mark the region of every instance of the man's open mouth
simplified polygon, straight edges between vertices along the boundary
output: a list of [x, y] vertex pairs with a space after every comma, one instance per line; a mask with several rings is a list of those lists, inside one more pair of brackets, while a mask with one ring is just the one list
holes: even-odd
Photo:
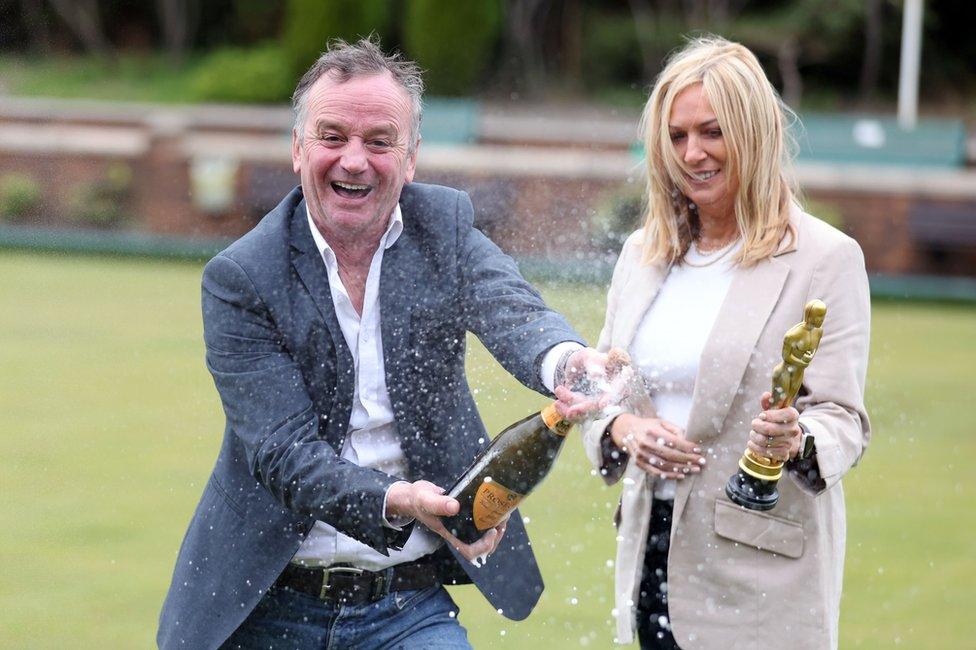
[[368, 185], [340, 182], [336, 181], [331, 183], [333, 190], [339, 195], [345, 198], [361, 198], [366, 196], [371, 191], [372, 187]]

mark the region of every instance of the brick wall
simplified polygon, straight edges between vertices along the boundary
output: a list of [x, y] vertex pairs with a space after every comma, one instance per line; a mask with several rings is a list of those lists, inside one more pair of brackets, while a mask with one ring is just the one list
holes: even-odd
[[[69, 198], [75, 186], [103, 178], [111, 164], [121, 162], [132, 170], [132, 182], [122, 207], [132, 218], [121, 227], [149, 233], [203, 237], [238, 237], [278, 202], [298, 181], [291, 168], [287, 139], [277, 125], [263, 133], [251, 126], [237, 130], [197, 127], [155, 121], [115, 118], [99, 138], [98, 125], [84, 124], [85, 134], [72, 143], [70, 128], [51, 137], [51, 122], [0, 120], [0, 175], [15, 171], [29, 174], [45, 187], [40, 209], [23, 221], [30, 226], [78, 228], [69, 218]], [[515, 255], [550, 256], [597, 252], [591, 221], [615, 194], [632, 193], [634, 161], [627, 152], [594, 151], [571, 165], [563, 165], [573, 154], [548, 148], [542, 153], [531, 147], [428, 148], [426, 160], [423, 147], [416, 180], [441, 183], [467, 190], [474, 200], [477, 223], [504, 249]], [[815, 204], [829, 206], [841, 216], [844, 229], [861, 243], [870, 272], [976, 275], [976, 246], [963, 240], [934, 245], [917, 241], [910, 223], [931, 206], [947, 206], [976, 223], [976, 181], [971, 188], [907, 190], [895, 183], [876, 183], [886, 172], [868, 173], [858, 183], [843, 175], [811, 182], [805, 193]], [[202, 210], [194, 200], [191, 166], [198, 157], [226, 155], [236, 160], [232, 201], [223, 211]], [[32, 138], [4, 138], [4, 127], [16, 123], [47, 135], [46, 144], [34, 146]]]

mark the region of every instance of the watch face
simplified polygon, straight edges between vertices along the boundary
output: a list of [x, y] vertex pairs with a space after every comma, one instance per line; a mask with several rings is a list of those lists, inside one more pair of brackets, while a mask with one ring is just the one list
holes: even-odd
[[804, 434], [802, 441], [802, 458], [806, 459], [813, 455], [815, 448], [815, 443], [814, 436], [810, 434]]

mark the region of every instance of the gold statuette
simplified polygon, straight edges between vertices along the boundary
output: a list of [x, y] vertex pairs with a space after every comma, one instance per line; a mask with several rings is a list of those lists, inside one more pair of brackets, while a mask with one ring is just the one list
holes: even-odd
[[[792, 404], [801, 387], [804, 371], [810, 364], [819, 346], [823, 332], [822, 328], [827, 309], [825, 303], [819, 300], [812, 300], [806, 304], [804, 311], [804, 321], [791, 328], [784, 337], [782, 356], [783, 360], [773, 369], [771, 408], [784, 408]], [[759, 455], [747, 448], [739, 462], [739, 471], [730, 478], [726, 486], [726, 493], [733, 502], [752, 510], [769, 510], [776, 506], [779, 496], [776, 484], [782, 475], [783, 462]]]

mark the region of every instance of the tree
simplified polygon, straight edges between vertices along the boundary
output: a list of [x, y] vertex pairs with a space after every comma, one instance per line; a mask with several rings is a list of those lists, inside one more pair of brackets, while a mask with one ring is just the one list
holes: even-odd
[[776, 61], [782, 85], [781, 94], [787, 105], [798, 107], [802, 99], [803, 81], [800, 65], [828, 61], [849, 41], [863, 20], [865, 8], [862, 0], [794, 0], [775, 11], [744, 16], [729, 27], [729, 35], [757, 52], [772, 58]]
[[381, 37], [385, 35], [389, 22], [389, 3], [385, 0], [289, 0], [284, 20], [283, 44], [292, 70], [298, 73], [305, 71], [326, 48], [330, 39], [339, 38], [349, 41], [355, 41], [374, 32]]
[[51, 7], [67, 28], [77, 39], [86, 51], [104, 58], [110, 58], [111, 50], [101, 22], [98, 0], [48, 0]]
[[496, 0], [477, 2], [453, 2], [449, 0], [408, 0], [403, 25], [403, 41], [407, 54], [425, 68], [427, 86], [433, 94], [455, 95], [469, 93], [474, 89], [474, 85], [491, 60], [500, 34], [501, 8]]
[[859, 101], [863, 104], [867, 104], [875, 93], [880, 72], [883, 50], [883, 0], [866, 0], [865, 48], [859, 85]]
[[50, 43], [51, 39], [49, 26], [44, 11], [43, 0], [21, 0], [20, 4], [24, 23], [31, 38], [32, 45], [36, 50], [45, 54], [50, 53]]
[[159, 16], [164, 46], [174, 65], [182, 63], [187, 50], [192, 42], [199, 23], [200, 4], [198, 0], [156, 0], [156, 8]]

